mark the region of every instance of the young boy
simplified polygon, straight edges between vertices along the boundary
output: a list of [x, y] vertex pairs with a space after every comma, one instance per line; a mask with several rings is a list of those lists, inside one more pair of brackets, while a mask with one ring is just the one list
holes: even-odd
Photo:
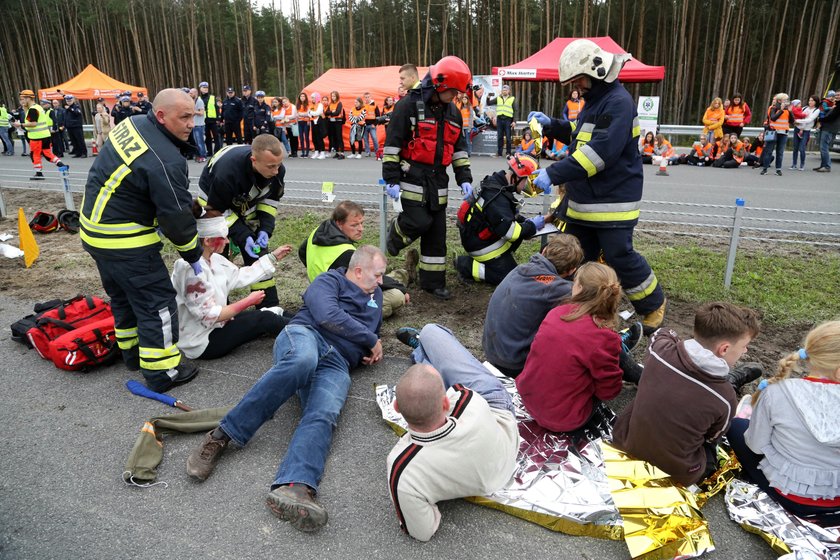
[[664, 470], [677, 483], [691, 485], [704, 479], [715, 470], [715, 447], [727, 430], [736, 408], [736, 388], [760, 375], [760, 369], [752, 364], [730, 374], [730, 370], [747, 349], [750, 342], [759, 332], [759, 320], [755, 311], [723, 302], [712, 302], [702, 305], [696, 312], [692, 339], [681, 341], [673, 331], [661, 329], [653, 335], [635, 400], [619, 416], [613, 430], [613, 445]]

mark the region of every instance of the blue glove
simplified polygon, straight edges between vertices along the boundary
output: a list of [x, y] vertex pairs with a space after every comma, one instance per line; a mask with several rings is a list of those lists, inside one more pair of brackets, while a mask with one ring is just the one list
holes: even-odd
[[256, 243], [263, 249], [267, 248], [269, 237], [267, 233], [263, 231], [260, 231], [257, 237]]
[[253, 238], [249, 236], [246, 241], [245, 249], [245, 253], [246, 253], [253, 258], [259, 258], [260, 246], [255, 242]]
[[471, 196], [473, 192], [473, 188], [471, 184], [469, 182], [465, 182], [461, 184], [461, 187], [463, 195], [463, 199], [466, 200]]
[[547, 170], [544, 168], [540, 170], [538, 176], [533, 180], [533, 184], [543, 190], [544, 194], [551, 194], [552, 186], [552, 181], [548, 175]]
[[400, 197], [400, 186], [395, 184], [386, 184], [385, 188], [387, 195], [394, 200], [398, 200]]
[[199, 259], [193, 263], [189, 263], [194, 272], [195, 276], [199, 276], [203, 270]]
[[551, 124], [551, 118], [541, 112], [533, 111], [528, 114], [526, 121], [530, 122], [531, 119], [534, 118], [543, 126], [547, 126]]
[[544, 216], [540, 215], [537, 215], [532, 218], [528, 219], [535, 225], [537, 231], [542, 230], [545, 225], [545, 220]]

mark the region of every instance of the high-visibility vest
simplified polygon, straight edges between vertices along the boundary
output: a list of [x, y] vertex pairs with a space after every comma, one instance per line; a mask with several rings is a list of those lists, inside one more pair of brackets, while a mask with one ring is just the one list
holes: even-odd
[[284, 107], [283, 108], [285, 114], [284, 117], [285, 122], [284, 126], [290, 127], [298, 122], [299, 118], [295, 110], [294, 106], [290, 104], [288, 108]]
[[205, 114], [206, 118], [215, 119], [217, 118], [217, 114], [216, 99], [214, 95], [209, 95], [208, 100], [205, 107]]
[[296, 106], [298, 115], [298, 122], [309, 122], [310, 118], [308, 114], [309, 107], [297, 105], [299, 106]]
[[275, 127], [283, 127], [284, 123], [280, 120], [280, 116], [282, 112], [282, 109], [273, 109], [271, 112], [273, 123], [274, 121]]
[[[790, 127], [790, 114], [789, 110], [784, 109], [781, 114], [777, 120], [771, 120], [769, 123], [770, 128], [778, 132], [787, 132]], [[768, 120], [770, 113], [771, 109], [768, 109]]]
[[350, 124], [364, 124], [364, 117], [362, 116], [363, 110], [366, 114], [365, 108], [355, 108], [351, 109], [350, 120]]
[[5, 128], [9, 126], [9, 113], [5, 107], [0, 107], [0, 128]]
[[515, 96], [510, 96], [506, 97], [502, 97], [498, 98], [497, 103], [497, 117], [502, 117], [513, 118], [513, 107], [515, 100]]
[[355, 251], [355, 246], [349, 243], [345, 243], [332, 246], [321, 246], [313, 244], [313, 240], [317, 227], [310, 235], [307, 241], [306, 258], [306, 263], [307, 275], [311, 283], [320, 274], [327, 271], [334, 262], [344, 253], [349, 250]]
[[735, 146], [732, 146], [733, 152], [733, 157], [739, 164], [743, 162], [744, 156], [738, 154], [744, 154], [746, 151], [745, 147], [743, 143], [739, 141]]
[[462, 118], [463, 124], [463, 128], [471, 128], [472, 124], [472, 117], [471, 119], [472, 111], [472, 107], [470, 103], [464, 103], [459, 106]]
[[30, 140], [39, 140], [51, 137], [50, 127], [52, 126], [52, 121], [40, 105], [34, 104], [30, 109], [35, 108], [38, 113], [38, 119], [35, 127], [25, 129]]
[[383, 104], [383, 108], [381, 112], [382, 115], [386, 115], [391, 113], [394, 109], [395, 105], [390, 106], [384, 106]]
[[535, 143], [534, 139], [527, 141], [523, 138], [520, 143], [520, 147], [523, 152], [529, 152], [533, 151]]
[[577, 100], [567, 100], [566, 104], [568, 111], [568, 120], [572, 121], [576, 120], [579, 113], [582, 110], [584, 102], [581, 98]]
[[669, 141], [665, 140], [663, 144], [663, 146], [667, 146], [667, 147], [660, 155], [664, 157], [669, 157], [673, 156], [674, 152], [673, 146], [672, 145]]
[[731, 126], [740, 127], [744, 125], [745, 111], [743, 105], [739, 105], [737, 106], [731, 105], [726, 111], [725, 123]]

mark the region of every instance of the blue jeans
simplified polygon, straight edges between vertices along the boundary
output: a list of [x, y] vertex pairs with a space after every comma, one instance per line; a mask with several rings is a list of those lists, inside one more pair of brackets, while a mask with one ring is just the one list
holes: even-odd
[[301, 402], [302, 416], [278, 469], [273, 486], [299, 482], [317, 490], [331, 445], [333, 433], [350, 387], [349, 365], [345, 358], [313, 328], [305, 325], [288, 325], [278, 335], [274, 345], [274, 365], [257, 382], [220, 423], [220, 427], [237, 444], [244, 446], [264, 423], [296, 392]]
[[471, 156], [472, 148], [471, 132], [471, 128], [463, 128], [462, 130], [465, 141], [467, 146], [467, 150], [468, 156]]
[[377, 153], [379, 149], [378, 138], [376, 132], [376, 125], [370, 124], [365, 124], [363, 132], [364, 149], [366, 154], [370, 154], [370, 139], [372, 139], [374, 147], [374, 153]]
[[481, 395], [492, 408], [507, 410], [514, 415], [514, 408], [509, 394], [499, 379], [489, 372], [457, 339], [451, 331], [440, 325], [427, 323], [420, 332], [420, 344], [412, 353], [411, 357], [414, 362], [432, 365], [440, 373], [447, 388], [457, 384], [461, 384]]
[[13, 144], [10, 138], [9, 132], [10, 128], [6, 126], [2, 126], [4, 127], [0, 127], [0, 137], [4, 146], [4, 153], [13, 154], [14, 150]]
[[286, 150], [287, 154], [291, 153], [291, 147], [286, 132], [285, 127], [274, 127], [274, 136], [276, 137], [283, 143]]
[[793, 138], [793, 158], [792, 167], [797, 167], [797, 159], [799, 162], [799, 166], [804, 169], [805, 161], [805, 151], [807, 143], [810, 138], [811, 130], [802, 131], [802, 138], [799, 137], [799, 131], [794, 131]]
[[835, 133], [823, 131], [821, 129], [819, 139], [820, 161], [820, 167], [831, 169], [831, 160], [830, 151], [829, 151], [834, 139]]
[[775, 152], [775, 168], [779, 171], [782, 167], [783, 156], [787, 140], [787, 134], [777, 134], [775, 140], [767, 142], [765, 142], [763, 153], [764, 160], [762, 165], [765, 169], [769, 168]]
[[299, 121], [298, 124], [299, 128], [300, 148], [303, 156], [309, 155], [310, 149], [310, 139], [309, 135], [310, 125], [309, 121]]
[[198, 149], [198, 156], [201, 158], [207, 158], [207, 152], [205, 142], [205, 126], [201, 126], [194, 126], [192, 134]]

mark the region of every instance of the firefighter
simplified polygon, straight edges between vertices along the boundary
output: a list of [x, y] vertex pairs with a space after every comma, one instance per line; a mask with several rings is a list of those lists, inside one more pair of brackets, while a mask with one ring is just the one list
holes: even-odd
[[418, 88], [409, 90], [408, 94], [398, 102], [391, 116], [383, 156], [383, 175], [388, 195], [395, 200], [400, 198], [403, 210], [390, 225], [387, 242], [387, 250], [393, 257], [419, 237], [420, 241], [419, 279], [421, 288], [438, 298], [446, 300], [452, 297], [445, 283], [446, 257], [446, 208], [448, 200], [448, 177], [446, 167], [452, 165], [456, 179], [465, 197], [472, 193], [472, 179], [465, 141], [461, 133], [462, 119], [459, 111], [452, 101], [459, 92], [471, 92], [471, 71], [464, 61], [454, 56], [446, 56], [431, 67]]
[[[252, 145], [226, 146], [213, 156], [200, 176], [198, 203], [207, 210], [222, 213], [227, 218], [230, 240], [239, 248], [246, 266], [258, 260], [261, 252], [268, 247], [268, 241], [273, 233], [279, 200], [284, 194], [285, 169], [283, 162], [287, 155], [281, 141], [271, 134], [261, 134], [254, 139]], [[252, 291], [264, 290], [266, 296], [258, 307], [267, 308], [279, 305], [275, 281], [271, 279], [250, 285]]]
[[243, 107], [242, 101], [235, 94], [235, 89], [229, 86], [226, 90], [226, 97], [222, 104], [222, 115], [224, 122], [225, 145], [230, 145], [234, 143], [238, 144], [242, 144], [242, 129]]
[[517, 265], [513, 254], [522, 242], [535, 236], [545, 225], [545, 219], [541, 214], [527, 220], [518, 213], [519, 204], [515, 195], [525, 191], [530, 197], [537, 194], [529, 180], [538, 170], [539, 164], [535, 158], [526, 154], [518, 154], [508, 158], [508, 169], [488, 175], [468, 199], [463, 202], [458, 213], [458, 219], [461, 241], [469, 256], [459, 256], [456, 260], [456, 267], [461, 278], [467, 281], [485, 282], [497, 286]]
[[250, 144], [257, 133], [254, 125], [255, 113], [257, 101], [252, 94], [251, 86], [245, 84], [242, 88], [242, 96], [241, 101], [242, 105], [243, 123], [244, 143]]
[[205, 107], [205, 138], [206, 152], [210, 157], [222, 147], [222, 140], [218, 125], [217, 119], [218, 113], [217, 109], [216, 96], [209, 93], [209, 83], [204, 81], [199, 84], [199, 93]]
[[170, 240], [182, 258], [190, 263], [197, 276], [201, 273], [200, 258], [203, 250], [198, 242], [196, 224], [192, 209], [187, 163], [180, 150], [186, 147], [193, 128], [194, 103], [188, 95], [176, 89], [164, 89], [155, 97], [151, 114], [130, 117], [114, 127], [89, 172], [80, 217], [80, 234], [83, 246], [96, 262], [104, 289], [111, 299], [118, 344], [128, 369], [141, 371], [150, 390], [161, 392], [192, 380], [199, 371], [194, 365], [181, 361], [182, 356], [177, 346], [179, 332], [176, 297], [167, 268], [160, 255], [163, 244], [156, 228]]
[[607, 53], [590, 40], [580, 39], [571, 42], [564, 50], [559, 61], [559, 80], [581, 91], [585, 103], [576, 121], [552, 119], [539, 112], [529, 113], [528, 120], [534, 117], [541, 123], [545, 134], [570, 146], [570, 156], [541, 170], [533, 183], [548, 194], [552, 185], [565, 184], [566, 194], [559, 211], [565, 215], [565, 231], [579, 237], [586, 261], [597, 260], [602, 253], [606, 262], [617, 272], [626, 295], [641, 317], [645, 333], [650, 334], [663, 323], [666, 306], [665, 295], [647, 261], [633, 249], [633, 232], [639, 216], [643, 186], [642, 163], [638, 148], [640, 129], [633, 99], [616, 78], [630, 55]]
[[31, 152], [31, 156], [35, 173], [29, 180], [43, 180], [42, 154], [52, 163], [61, 168], [70, 168], [51, 152], [51, 134], [52, 120], [40, 105], [35, 102], [35, 93], [31, 90], [22, 90], [19, 95], [23, 116], [21, 125], [25, 131], [28, 139]]

